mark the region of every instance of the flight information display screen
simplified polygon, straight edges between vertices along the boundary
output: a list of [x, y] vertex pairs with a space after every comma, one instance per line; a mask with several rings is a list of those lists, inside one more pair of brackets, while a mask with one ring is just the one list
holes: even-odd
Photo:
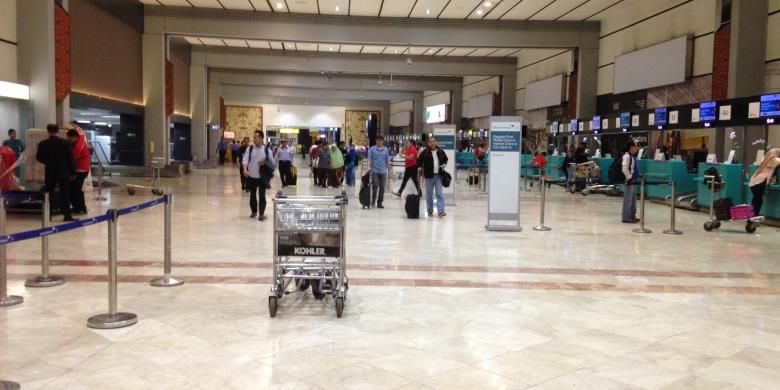
[[631, 124], [631, 113], [621, 113], [620, 118], [620, 127], [623, 128], [630, 128]]
[[774, 94], [768, 95], [761, 96], [760, 101], [760, 106], [759, 113], [760, 117], [769, 117], [780, 116], [780, 94]]
[[592, 119], [591, 126], [591, 130], [600, 130], [601, 124], [601, 116], [594, 116]]
[[654, 122], [656, 126], [663, 126], [667, 125], [667, 108], [663, 107], [665, 108], [659, 108], [655, 109], [654, 116]]
[[715, 121], [717, 117], [717, 102], [704, 102], [700, 104], [700, 122], [708, 122]]

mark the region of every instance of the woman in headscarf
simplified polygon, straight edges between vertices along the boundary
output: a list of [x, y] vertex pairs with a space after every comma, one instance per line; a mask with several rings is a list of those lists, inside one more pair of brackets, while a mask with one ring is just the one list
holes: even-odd
[[336, 144], [332, 144], [330, 149], [331, 163], [331, 169], [335, 177], [335, 182], [331, 183], [331, 186], [335, 187], [339, 187], [341, 185], [342, 179], [344, 172], [344, 160], [343, 155], [341, 151]]

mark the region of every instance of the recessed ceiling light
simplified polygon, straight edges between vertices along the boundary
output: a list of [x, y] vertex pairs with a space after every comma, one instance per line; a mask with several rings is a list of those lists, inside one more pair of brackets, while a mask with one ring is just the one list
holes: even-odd
[[426, 14], [430, 15], [428, 14], [430, 14], [430, 9], [426, 9]]
[[278, 9], [282, 9], [284, 6], [282, 2], [277, 2], [276, 4], [276, 8]]
[[335, 10], [336, 12], [340, 11], [340, 7], [337, 5], [336, 7], [335, 5]]
[[479, 15], [482, 15], [483, 13], [484, 12], [480, 9], [479, 9], [475, 12]]
[[293, 48], [293, 45], [292, 44], [288, 44], [288, 48]]
[[398, 54], [398, 49], [395, 49], [394, 52], [396, 54]]
[[485, 3], [484, 1], [484, 6], [486, 7], [490, 7], [492, 6], [492, 2], [490, 1], [486, 1]]
[[330, 47], [330, 51], [333, 51], [334, 50], [333, 47]]

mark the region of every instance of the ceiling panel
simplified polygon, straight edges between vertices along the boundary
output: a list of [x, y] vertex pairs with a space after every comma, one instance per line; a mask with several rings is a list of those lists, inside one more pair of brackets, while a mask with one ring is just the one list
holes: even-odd
[[226, 9], [239, 10], [252, 10], [254, 9], [249, 1], [250, 0], [220, 0], [220, 2]]
[[471, 0], [452, 0], [446, 7], [442, 13], [440, 17], [442, 18], [455, 19], [464, 19], [471, 14], [471, 12], [483, 1]]
[[348, 0], [319, 0], [320, 12], [321, 14], [340, 15], [348, 15], [350, 5]]
[[281, 50], [283, 49], [283, 45], [282, 42], [274, 41], [270, 41], [269, 44], [273, 50]]
[[437, 53], [443, 49], [440, 47], [432, 47], [434, 48], [430, 48], [422, 54], [427, 55], [434, 55], [439, 54]]
[[310, 43], [298, 42], [299, 43], [294, 43], [296, 49], [300, 51], [317, 51], [318, 49], [318, 44], [314, 43]]
[[480, 48], [475, 51], [474, 52], [469, 54], [469, 56], [483, 57], [487, 56], [491, 53], [492, 53], [498, 50], [495, 48]]
[[155, 5], [159, 6], [161, 4], [156, 1], [158, 0], [140, 0], [142, 4]]
[[163, 0], [159, 2], [166, 6], [179, 6], [190, 7], [191, 5], [185, 0]]
[[455, 48], [444, 48], [435, 54], [438, 56], [444, 56], [449, 55], [453, 50], [454, 52]]
[[509, 20], [524, 20], [528, 18], [536, 13], [546, 6], [553, 2], [555, 0], [524, 0], [516, 7], [507, 13], [502, 19]]
[[567, 0], [569, 1], [558, 0], [542, 10], [532, 17], [531, 16], [531, 20], [555, 20], [562, 15], [583, 4], [589, 0]]
[[268, 41], [258, 40], [247, 40], [247, 42], [248, 46], [252, 48], [265, 49], [269, 49], [270, 45]]
[[481, 16], [476, 14], [476, 12], [472, 14], [469, 18], [473, 19], [477, 18], [492, 19], [494, 20], [499, 18], [506, 13], [511, 9], [517, 5], [526, 0], [503, 0], [498, 3], [491, 6], [491, 10], [484, 15]]
[[502, 1], [482, 1], [479, 5], [468, 17], [470, 19], [481, 19], [494, 12], [496, 12], [496, 8], [500, 7], [501, 3], [508, 3], [510, 7], [512, 5], [516, 3], [512, 0], [506, 0]]
[[426, 53], [429, 48], [425, 47], [410, 47], [408, 53], [408, 54], [415, 55], [421, 55], [425, 53]]
[[446, 5], [448, 1], [446, 0], [418, 0], [411, 13], [411, 17], [418, 18], [435, 18], [439, 15]]
[[384, 1], [381, 13], [381, 17], [407, 17], [415, 1], [416, 0], [391, 0], [389, 1]]
[[341, 45], [340, 48], [340, 52], [343, 53], [358, 53], [362, 50], [362, 45]]
[[519, 50], [517, 49], [511, 48], [507, 48], [505, 49], [501, 49], [495, 52], [488, 55], [488, 57], [503, 57], [511, 55], [517, 52]]
[[[287, 4], [291, 13], [309, 13], [318, 14], [317, 0], [287, 0]], [[273, 4], [276, 0], [272, 0], [271, 3]]]
[[383, 54], [391, 54], [396, 55], [394, 54], [400, 55], [405, 54], [408, 47], [406, 46], [387, 46], [384, 51]]
[[[336, 53], [341, 51], [341, 45], [337, 44], [328, 44], [324, 43], [318, 45], [318, 48], [320, 52], [332, 52]], [[298, 47], [301, 51], [301, 47], [299, 43]], [[358, 48], [360, 47], [359, 45]]]
[[192, 6], [196, 7], [209, 8], [216, 8], [223, 9], [222, 5], [216, 0], [189, 0], [189, 3], [193, 5]]
[[562, 16], [559, 20], [564, 20], [573, 21], [571, 20], [581, 21], [612, 5], [623, 0], [591, 0], [567, 14]]
[[[270, 0], [270, 3], [273, 8], [274, 13], [275, 12], [288, 12], [287, 5], [286, 7], [285, 1], [281, 0]], [[257, 4], [258, 0], [252, 3]]]
[[225, 46], [224, 42], [219, 38], [200, 37], [200, 39], [204, 44], [212, 46]]
[[382, 52], [384, 50], [385, 46], [372, 46], [368, 45], [363, 47], [363, 49], [362, 53], [373, 54], [378, 54]]
[[232, 47], [248, 47], [246, 41], [241, 39], [230, 39], [224, 38], [222, 39], [225, 44], [226, 45]]
[[289, 50], [292, 51], [297, 50], [295, 42], [291, 42], [285, 41], [283, 44], [285, 50]]
[[457, 48], [447, 55], [449, 56], [465, 56], [475, 50], [473, 49], [475, 48]]
[[382, 2], [382, 0], [361, 0], [357, 1], [354, 1], [351, 3], [350, 14], [360, 16], [378, 16]]
[[268, 2], [265, 0], [249, 0], [257, 11], [272, 11], [269, 7]]
[[202, 45], [202, 42], [196, 37], [183, 37], [187, 42], [193, 45]]

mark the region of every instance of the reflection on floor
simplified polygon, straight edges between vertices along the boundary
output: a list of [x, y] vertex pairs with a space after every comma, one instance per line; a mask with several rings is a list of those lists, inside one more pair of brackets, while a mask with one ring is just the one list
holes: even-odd
[[[486, 197], [459, 182], [457, 203], [444, 218], [404, 219], [402, 202], [389, 193], [383, 210], [361, 210], [355, 201], [349, 207], [347, 249], [351, 287], [343, 319], [336, 319], [332, 300], [316, 301], [309, 293], [284, 296], [277, 318], [269, 319], [266, 305], [270, 276], [272, 222], [252, 220], [234, 168], [227, 167], [163, 181], [174, 194], [174, 273], [187, 283], [167, 290], [148, 286], [147, 280], [162, 273], [162, 208], [154, 208], [119, 219], [119, 309], [139, 314], [139, 324], [119, 330], [91, 330], [84, 325], [88, 317], [106, 308], [106, 228], [104, 224], [51, 237], [52, 271], [69, 279], [65, 286], [43, 289], [25, 289], [23, 279], [39, 272], [40, 244], [37, 240], [8, 245], [10, 292], [26, 297], [23, 305], [0, 309], [0, 379], [19, 381], [24, 389], [120, 389], [124, 388], [251, 389], [574, 389], [777, 389], [780, 377], [780, 263], [772, 255], [780, 246], [777, 229], [762, 227], [756, 235], [744, 234], [740, 225], [726, 226], [720, 232], [706, 233], [701, 227], [706, 215], [684, 211], [677, 212], [680, 237], [659, 234], [668, 226], [669, 208], [649, 203], [646, 224], [655, 234], [631, 234], [632, 225], [620, 224], [620, 198], [572, 195], [555, 188], [548, 196], [547, 222], [552, 232], [531, 231], [539, 216], [539, 194], [533, 191], [522, 193], [523, 233], [485, 232]], [[92, 214], [152, 199], [142, 193], [131, 198], [118, 187], [110, 192], [108, 202], [90, 204]], [[337, 189], [314, 189], [302, 169], [297, 188], [283, 188], [286, 193], [339, 193]], [[9, 215], [9, 232], [35, 228], [39, 223], [33, 216]]]

